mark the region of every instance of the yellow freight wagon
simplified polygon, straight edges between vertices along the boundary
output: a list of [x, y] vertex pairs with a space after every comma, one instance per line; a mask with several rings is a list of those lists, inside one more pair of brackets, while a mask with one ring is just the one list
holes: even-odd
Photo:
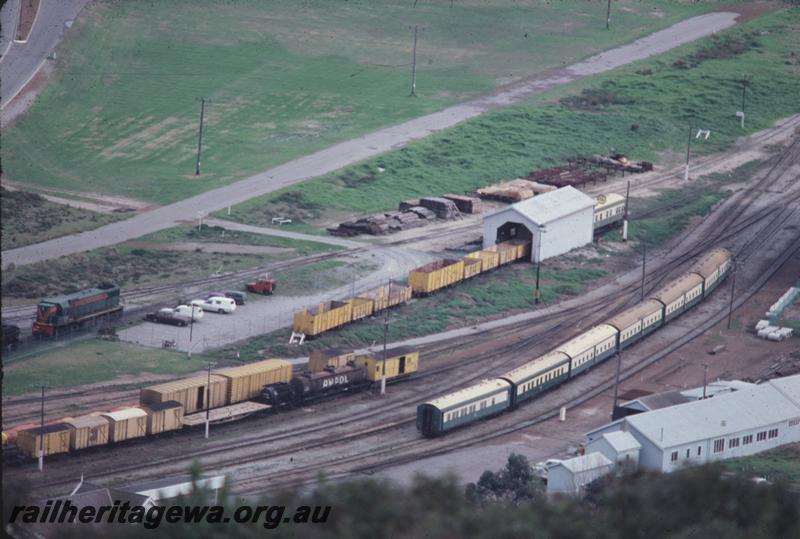
[[[173, 400], [178, 402], [183, 406], [185, 415], [206, 409], [206, 388], [209, 378], [203, 375], [160, 384], [140, 390], [140, 404], [147, 405]], [[210, 377], [211, 384], [208, 393], [209, 408], [225, 406], [227, 401], [229, 379], [213, 373]]]
[[465, 255], [464, 260], [480, 260], [481, 264], [481, 272], [485, 272], [495, 268], [499, 265], [499, 255], [496, 251], [486, 250], [481, 250]]
[[390, 379], [406, 375], [417, 372], [419, 363], [419, 352], [409, 347], [399, 347], [386, 351], [386, 361], [383, 360], [383, 351], [376, 352], [368, 355], [361, 355], [356, 357], [356, 363], [367, 367], [368, 378], [372, 381], [380, 381], [385, 372], [386, 378]]
[[480, 259], [470, 259], [464, 258], [464, 280], [473, 277], [481, 273], [482, 264]]
[[519, 239], [503, 242], [504, 245], [508, 245], [516, 249], [516, 256], [515, 260], [525, 260], [529, 259], [530, 255], [530, 249], [531, 245], [530, 241]]
[[70, 446], [70, 428], [62, 422], [41, 427], [20, 430], [17, 435], [16, 443], [20, 451], [25, 455], [31, 457], [38, 458], [41, 444], [44, 456], [69, 452]]
[[355, 355], [353, 351], [346, 352], [340, 349], [330, 349], [321, 351], [315, 351], [310, 354], [308, 367], [311, 372], [319, 372], [323, 370], [327, 367], [340, 368], [345, 366], [350, 362], [355, 360]]
[[372, 299], [361, 297], [355, 297], [348, 300], [351, 305], [352, 313], [352, 322], [372, 315], [374, 311], [374, 302]]
[[517, 250], [515, 246], [508, 245], [503, 243], [501, 243], [491, 247], [487, 248], [487, 250], [493, 251], [498, 253], [499, 257], [499, 265], [504, 265], [513, 262], [516, 258], [517, 254]]
[[80, 450], [85, 448], [109, 444], [109, 425], [107, 420], [102, 417], [90, 415], [86, 415], [74, 418], [65, 418], [63, 422], [70, 428], [70, 450]]
[[143, 409], [132, 407], [111, 412], [101, 413], [100, 416], [106, 418], [109, 424], [109, 442], [115, 443], [146, 436], [147, 430], [147, 414]]
[[292, 376], [293, 366], [289, 361], [277, 359], [269, 359], [245, 365], [218, 370], [214, 373], [229, 379], [228, 385], [227, 404], [233, 404], [252, 399], [260, 395], [264, 386], [280, 382], [289, 382]]
[[308, 336], [314, 336], [329, 330], [349, 323], [352, 319], [352, 304], [348, 302], [331, 301], [331, 302], [321, 304], [317, 307], [303, 310], [294, 315], [294, 331], [302, 333]]
[[184, 411], [183, 407], [178, 401], [167, 401], [159, 403], [153, 403], [142, 407], [147, 412], [147, 418], [146, 427], [148, 436], [170, 431], [182, 429]]
[[415, 269], [409, 275], [408, 280], [414, 294], [419, 295], [427, 295], [437, 290], [452, 285], [464, 279], [464, 260], [459, 260], [445, 259], [443, 260], [435, 261]]

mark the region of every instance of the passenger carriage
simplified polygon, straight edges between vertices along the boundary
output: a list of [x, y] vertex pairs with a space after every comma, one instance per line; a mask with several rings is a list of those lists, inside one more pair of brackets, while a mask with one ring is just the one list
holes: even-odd
[[556, 350], [570, 357], [570, 378], [590, 368], [594, 365], [601, 362], [616, 352], [618, 331], [614, 327], [607, 324], [601, 324], [578, 336], [557, 348]]
[[663, 311], [664, 307], [662, 303], [656, 300], [650, 299], [638, 304], [631, 308], [620, 313], [606, 323], [619, 331], [618, 344], [618, 349], [621, 350], [633, 344], [643, 337], [655, 330], [663, 324]]
[[502, 412], [510, 407], [512, 385], [507, 380], [499, 379], [485, 380], [478, 384], [438, 398], [419, 405], [417, 409], [417, 429], [425, 436], [431, 437], [440, 435], [450, 430]]
[[553, 351], [533, 361], [521, 366], [501, 376], [505, 380], [512, 384], [511, 401], [511, 407], [515, 407], [520, 403], [532, 398], [547, 390], [560, 384], [569, 378], [570, 358], [562, 352]]

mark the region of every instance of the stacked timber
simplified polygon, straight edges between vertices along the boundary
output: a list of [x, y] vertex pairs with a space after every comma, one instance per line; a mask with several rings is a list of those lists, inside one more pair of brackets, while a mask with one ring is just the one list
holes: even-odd
[[420, 206], [420, 199], [410, 199], [408, 200], [402, 201], [399, 203], [398, 210], [402, 212], [408, 211], [413, 207]]
[[450, 200], [453, 202], [461, 213], [472, 214], [481, 213], [483, 210], [481, 200], [478, 198], [468, 196], [451, 194], [444, 194], [443, 198]]
[[442, 197], [425, 197], [420, 200], [420, 205], [434, 212], [438, 218], [448, 220], [454, 219], [460, 216], [459, 210], [453, 201]]
[[535, 193], [530, 187], [527, 181], [520, 179], [504, 182], [491, 185], [477, 190], [477, 194], [483, 199], [496, 200], [503, 202], [512, 203], [519, 202], [533, 197]]

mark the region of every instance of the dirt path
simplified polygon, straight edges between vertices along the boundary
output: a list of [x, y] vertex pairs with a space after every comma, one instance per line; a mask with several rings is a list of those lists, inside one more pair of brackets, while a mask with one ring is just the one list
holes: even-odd
[[730, 27], [734, 24], [738, 14], [730, 12], [718, 12], [691, 18], [629, 44], [594, 56], [570, 66], [515, 83], [486, 96], [342, 143], [284, 164], [235, 183], [136, 216], [122, 223], [108, 225], [91, 231], [4, 252], [4, 264], [23, 265], [111, 245], [174, 226], [177, 220], [194, 218], [199, 212], [210, 213], [344, 167], [397, 148], [495, 109], [518, 103], [552, 88], [658, 54]]

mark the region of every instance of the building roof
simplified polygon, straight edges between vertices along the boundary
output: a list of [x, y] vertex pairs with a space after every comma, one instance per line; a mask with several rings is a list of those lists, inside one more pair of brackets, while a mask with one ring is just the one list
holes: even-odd
[[570, 186], [567, 186], [556, 190], [541, 194], [499, 210], [488, 215], [492, 215], [508, 211], [514, 211], [540, 226], [575, 213], [587, 208], [595, 208], [595, 199]]
[[619, 453], [639, 449], [641, 448], [641, 444], [628, 432], [620, 431], [616, 431], [603, 434], [602, 436], [609, 444], [613, 449]]
[[711, 399], [699, 400], [626, 417], [628, 425], [643, 435], [658, 447], [666, 448], [684, 445], [697, 441], [723, 437], [740, 432], [753, 430], [795, 418], [800, 418], [800, 374], [767, 382], [753, 387], [719, 395]]
[[602, 454], [598, 452], [592, 452], [587, 454], [559, 462], [553, 465], [550, 470], [561, 466], [565, 468], [573, 474], [588, 472], [596, 469], [613, 465], [612, 461]]
[[484, 380], [474, 385], [437, 398], [426, 403], [434, 406], [442, 410], [464, 403], [485, 395], [489, 395], [503, 390], [507, 391], [512, 385], [507, 381], [495, 378]]
[[[694, 388], [682, 390], [677, 390], [652, 394], [642, 396], [623, 403], [621, 407], [630, 409], [634, 409], [644, 411], [649, 411], [694, 401], [699, 400], [703, 398], [703, 386]], [[743, 389], [755, 387], [755, 384], [739, 381], [731, 381], [717, 380], [706, 385], [705, 392], [707, 398]]]

